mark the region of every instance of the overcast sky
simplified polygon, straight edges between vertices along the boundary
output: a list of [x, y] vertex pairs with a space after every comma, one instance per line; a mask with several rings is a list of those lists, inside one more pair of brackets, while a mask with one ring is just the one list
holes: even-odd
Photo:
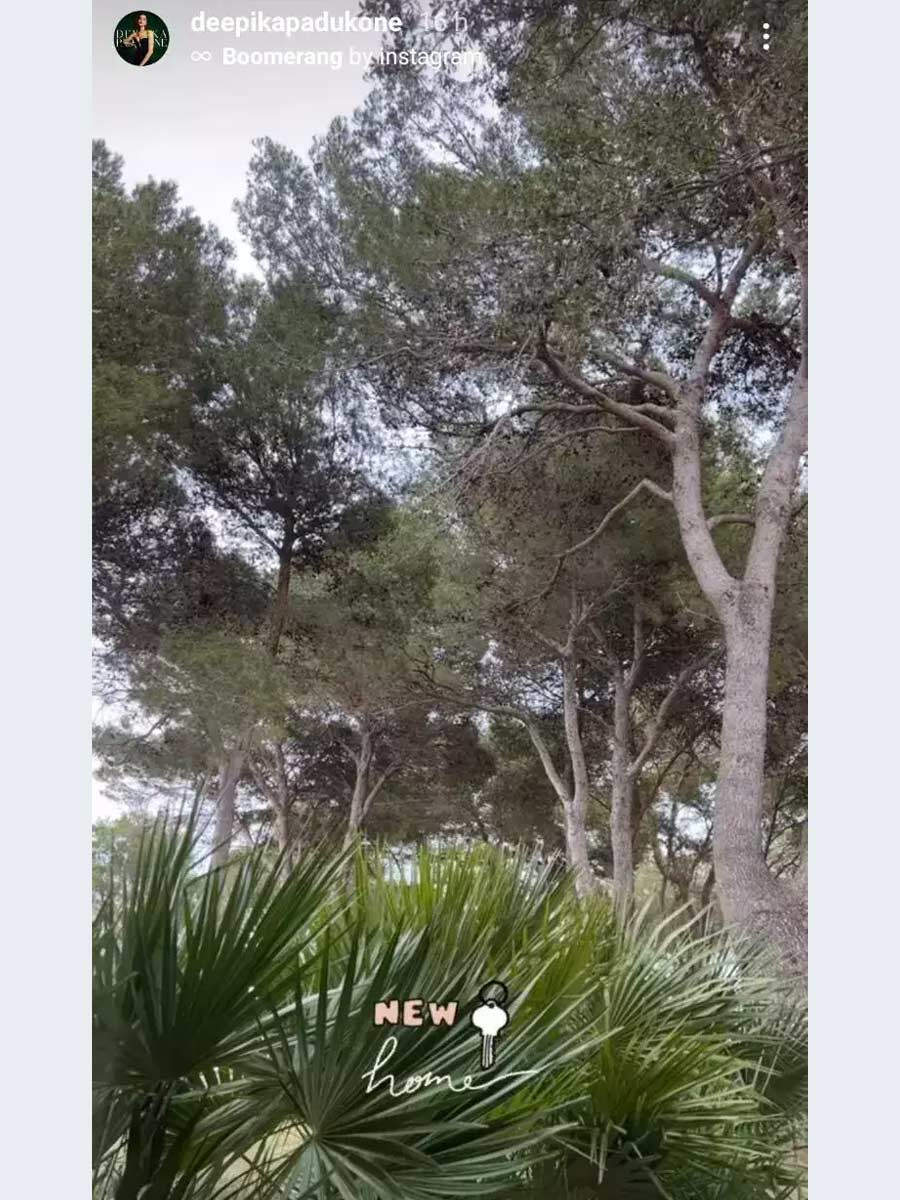
[[[300, 34], [290, 38], [275, 34], [200, 33], [191, 31], [191, 19], [204, 11], [207, 17], [245, 16], [260, 9], [267, 15], [317, 16], [325, 11], [336, 17], [359, 11], [356, 2], [327, 4], [317, 0], [213, 0], [205, 5], [177, 0], [153, 0], [161, 6], [151, 10], [167, 24], [171, 42], [163, 59], [142, 69], [121, 61], [113, 47], [114, 28], [129, 11], [122, 0], [93, 0], [93, 131], [125, 159], [126, 181], [130, 184], [150, 176], [177, 180], [182, 198], [205, 220], [212, 221], [236, 244], [241, 268], [247, 269], [251, 261], [239, 238], [230, 205], [242, 193], [252, 138], [268, 135], [305, 155], [313, 136], [324, 133], [334, 115], [349, 115], [366, 95], [365, 67], [350, 64], [349, 48], [371, 52], [381, 45], [378, 34]], [[328, 66], [223, 66], [223, 48], [230, 46], [238, 50], [343, 50], [343, 64], [337, 71]], [[212, 61], [191, 61], [191, 52], [210, 52]]]

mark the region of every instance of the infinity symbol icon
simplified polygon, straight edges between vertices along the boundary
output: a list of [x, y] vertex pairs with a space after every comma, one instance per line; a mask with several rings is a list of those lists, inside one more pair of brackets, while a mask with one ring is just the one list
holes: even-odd
[[191, 52], [190, 56], [192, 61], [210, 61], [212, 57], [211, 51], [195, 51], [197, 50]]

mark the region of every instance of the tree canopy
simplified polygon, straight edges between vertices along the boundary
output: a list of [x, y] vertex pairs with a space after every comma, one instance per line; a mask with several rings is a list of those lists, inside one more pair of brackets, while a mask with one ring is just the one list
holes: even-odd
[[750, 36], [743, 2], [462, 3], [455, 23], [428, 21], [428, 5], [370, 1], [366, 13], [403, 17], [384, 46], [478, 48], [478, 70], [376, 65], [369, 97], [351, 120], [337, 119], [308, 153], [259, 137], [235, 211], [259, 267], [258, 278], [237, 278], [227, 243], [179, 203], [175, 184], [150, 182], [126, 192], [118, 158], [101, 143], [95, 149], [96, 629], [105, 685], [126, 714], [97, 737], [109, 787], [149, 793], [156, 778], [199, 791], [214, 813], [219, 862], [238, 839], [265, 837], [296, 856], [314, 832], [340, 837], [525, 839], [564, 853], [583, 894], [611, 885], [624, 916], [642, 865], [699, 905], [716, 896], [724, 920], [776, 943], [788, 974], [803, 969], [805, 819], [805, 473], [806, 339], [804, 9], [786, 4], [773, 51]]

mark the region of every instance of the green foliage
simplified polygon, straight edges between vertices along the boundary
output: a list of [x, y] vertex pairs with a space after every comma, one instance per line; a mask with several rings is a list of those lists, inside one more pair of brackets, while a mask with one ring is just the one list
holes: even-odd
[[214, 612], [252, 609], [258, 601], [246, 566], [219, 552], [203, 517], [196, 510], [178, 474], [179, 440], [192, 404], [218, 382], [218, 355], [226, 327], [230, 246], [179, 202], [175, 184], [150, 181], [126, 192], [121, 179], [121, 160], [99, 141], [94, 146], [93, 226], [93, 508], [95, 629], [107, 653], [152, 648], [164, 628], [194, 620], [208, 621]]
[[168, 1138], [175, 1097], [198, 1083], [202, 1073], [237, 1062], [255, 1037], [259, 1015], [270, 998], [284, 993], [293, 966], [328, 915], [328, 883], [337, 864], [325, 855], [311, 861], [285, 881], [258, 851], [223, 872], [197, 873], [198, 839], [196, 811], [170, 831], [162, 817], [142, 841], [132, 881], [108, 888], [95, 921], [94, 1011], [95, 1149], [102, 1195], [114, 1177], [116, 1199], [148, 1194], [168, 1195], [160, 1180], [174, 1181], [174, 1165], [184, 1146], [179, 1132]]
[[163, 638], [159, 653], [135, 679], [133, 696], [147, 712], [166, 714], [167, 719], [186, 727], [194, 725], [213, 746], [219, 748], [229, 745], [245, 725], [250, 715], [259, 722], [277, 725], [283, 715], [287, 693], [287, 681], [258, 640], [219, 628], [204, 630], [194, 627]]
[[317, 573], [298, 577], [293, 594], [298, 613], [296, 625], [301, 672], [313, 681], [310, 693], [350, 711], [389, 709], [395, 703], [409, 700], [408, 657], [418, 632], [427, 622], [436, 574], [434, 546], [429, 532], [409, 509], [382, 506], [364, 536], [340, 537]]
[[127, 193], [121, 182], [121, 161], [101, 141], [94, 144], [92, 317], [93, 321], [95, 474], [106, 483], [112, 470], [121, 469], [140, 451], [146, 453], [160, 433], [175, 426], [194, 388], [208, 387], [213, 380], [214, 348], [225, 332], [230, 247], [212, 227], [204, 226], [191, 210], [179, 207], [176, 185], [150, 181]]
[[124, 890], [131, 886], [146, 822], [141, 819], [126, 814], [95, 822], [92, 831], [92, 892], [95, 909], [99, 907], [116, 885]]
[[[554, 1178], [567, 1196], [744, 1194], [761, 1197], [791, 1181], [791, 1147], [801, 1132], [804, 1033], [801, 1013], [775, 1003], [770, 979], [736, 971], [732, 952], [719, 937], [700, 936], [679, 916], [656, 928], [640, 921], [622, 931], [604, 903], [578, 905], [564, 873], [523, 853], [419, 854], [409, 861], [357, 853], [351, 876], [324, 850], [311, 850], [287, 878], [257, 850], [223, 871], [204, 873], [193, 817], [169, 833], [160, 825], [145, 837], [128, 895], [110, 891], [95, 927], [96, 1192], [97, 1197], [361, 1197], [419, 1200], [440, 1195], [535, 1195]], [[366, 1090], [377, 1051], [389, 1032], [397, 1038], [389, 1068], [400, 1087], [409, 1076], [471, 1074], [478, 1043], [466, 1018], [487, 978], [502, 978], [510, 989], [512, 1022], [500, 1048], [500, 1072], [536, 1071], [526, 1082], [508, 1079], [480, 1092], [417, 1086], [395, 1099], [382, 1086]], [[453, 1027], [374, 1029], [373, 1005], [392, 996], [462, 1001], [462, 1015]], [[618, 1190], [626, 1176], [637, 1192]]]

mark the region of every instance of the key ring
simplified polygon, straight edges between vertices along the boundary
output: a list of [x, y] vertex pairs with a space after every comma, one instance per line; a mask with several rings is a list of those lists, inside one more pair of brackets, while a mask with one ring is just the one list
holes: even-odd
[[[502, 1008], [505, 1008], [508, 997], [508, 988], [501, 980], [490, 980], [479, 989], [479, 999], [483, 1004], [490, 1005], [497, 1005]], [[486, 996], [485, 993], [491, 988], [495, 989], [499, 988], [503, 995], [498, 999]]]

